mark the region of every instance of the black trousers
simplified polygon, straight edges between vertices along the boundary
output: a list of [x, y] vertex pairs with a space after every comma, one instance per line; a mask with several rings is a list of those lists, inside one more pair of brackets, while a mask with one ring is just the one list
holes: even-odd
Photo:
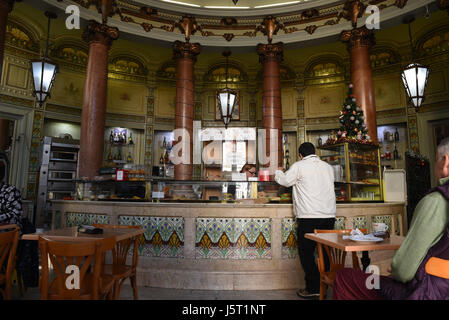
[[[310, 293], [319, 293], [320, 281], [319, 282], [320, 276], [315, 258], [315, 250], [317, 246], [317, 242], [304, 238], [305, 233], [313, 233], [315, 229], [320, 229], [329, 230], [334, 229], [335, 218], [305, 218], [303, 219], [297, 219], [297, 237], [298, 251], [301, 264], [305, 274], [306, 290]], [[324, 254], [326, 270], [329, 268], [329, 261], [325, 252]]]

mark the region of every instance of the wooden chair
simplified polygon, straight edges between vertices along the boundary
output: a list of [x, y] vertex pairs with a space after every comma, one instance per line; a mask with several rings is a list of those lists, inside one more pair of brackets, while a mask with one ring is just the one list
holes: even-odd
[[[46, 300], [97, 300], [112, 296], [112, 293], [114, 281], [113, 277], [106, 277], [100, 276], [103, 264], [102, 262], [105, 251], [110, 250], [115, 246], [115, 237], [110, 237], [103, 240], [85, 241], [74, 242], [66, 241], [54, 241], [41, 236], [38, 241], [41, 254], [42, 271], [39, 283], [41, 294], [41, 299]], [[73, 270], [66, 268], [71, 265], [76, 266], [79, 271], [79, 287], [67, 287], [70, 285], [77, 285], [68, 278], [73, 275]], [[53, 267], [54, 278], [50, 280], [49, 259]]]
[[442, 278], [449, 279], [449, 260], [447, 260], [435, 257], [431, 257], [427, 262], [425, 266], [425, 270], [428, 274]]
[[0, 292], [5, 300], [11, 300], [12, 298], [11, 290], [12, 284], [12, 275], [14, 271], [16, 262], [16, 254], [20, 233], [20, 229], [18, 225], [14, 224], [0, 226], [0, 230], [9, 230], [11, 231], [1, 232], [0, 235], [0, 284], [5, 286], [4, 290], [0, 288]]
[[[344, 268], [346, 256], [347, 252], [339, 249], [330, 247], [317, 242], [318, 256], [317, 261], [318, 269], [320, 273], [320, 300], [324, 300], [325, 296], [328, 286], [334, 287], [333, 286], [336, 271], [340, 269]], [[336, 230], [321, 230], [315, 229], [313, 233], [328, 233], [349, 234], [351, 231], [351, 229]], [[359, 260], [357, 256], [356, 252], [352, 252], [352, 258], [353, 268], [360, 269]], [[323, 247], [324, 247], [328, 257], [330, 266], [329, 270], [326, 270], [324, 256]], [[366, 235], [367, 230], [365, 229], [358, 229]]]
[[[138, 300], [137, 280], [136, 282], [138, 259], [138, 249], [140, 236], [136, 236], [131, 238], [126, 239], [117, 242], [115, 247], [112, 251], [113, 259], [113, 263], [104, 265], [103, 273], [111, 275], [114, 277], [114, 299], [118, 301], [121, 287], [125, 279], [129, 278], [132, 286], [134, 299]], [[141, 226], [121, 225], [93, 224], [94, 227], [101, 228], [109, 228], [124, 229], [128, 228], [141, 229]], [[132, 260], [130, 265], [127, 264], [127, 256], [132, 244], [133, 246]]]

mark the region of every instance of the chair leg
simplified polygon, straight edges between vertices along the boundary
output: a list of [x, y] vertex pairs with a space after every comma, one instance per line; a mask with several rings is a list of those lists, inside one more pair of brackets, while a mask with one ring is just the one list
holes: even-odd
[[322, 280], [320, 283], [320, 295], [319, 299], [321, 300], [325, 300], [325, 298], [327, 290], [327, 286]]
[[130, 280], [132, 288], [133, 288], [133, 292], [134, 300], [138, 300], [137, 284], [136, 279], [136, 274], [135, 274], [131, 276], [130, 275]]
[[120, 292], [120, 285], [119, 280], [116, 280], [114, 284], [114, 291], [113, 289], [114, 295], [114, 300], [119, 300]]

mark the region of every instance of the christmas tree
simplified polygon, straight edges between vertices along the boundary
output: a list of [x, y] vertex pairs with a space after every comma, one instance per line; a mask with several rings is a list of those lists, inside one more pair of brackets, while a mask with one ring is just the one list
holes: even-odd
[[342, 137], [348, 139], [365, 140], [370, 137], [367, 137], [367, 130], [366, 126], [364, 122], [364, 117], [362, 109], [358, 106], [357, 106], [355, 97], [353, 93], [353, 86], [351, 83], [349, 86], [348, 95], [344, 103], [344, 105], [339, 117], [340, 123], [340, 130], [338, 133], [338, 138]]

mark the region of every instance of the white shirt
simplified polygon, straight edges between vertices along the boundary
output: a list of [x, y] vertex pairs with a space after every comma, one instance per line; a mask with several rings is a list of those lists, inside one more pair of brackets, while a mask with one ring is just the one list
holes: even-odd
[[295, 216], [298, 218], [334, 218], [336, 213], [336, 200], [334, 188], [334, 174], [331, 166], [327, 163], [323, 161], [316, 155], [310, 155], [305, 157], [300, 161], [294, 163], [289, 170], [284, 173], [278, 169], [275, 173], [275, 181], [282, 186], [289, 187], [293, 186], [293, 203]]

